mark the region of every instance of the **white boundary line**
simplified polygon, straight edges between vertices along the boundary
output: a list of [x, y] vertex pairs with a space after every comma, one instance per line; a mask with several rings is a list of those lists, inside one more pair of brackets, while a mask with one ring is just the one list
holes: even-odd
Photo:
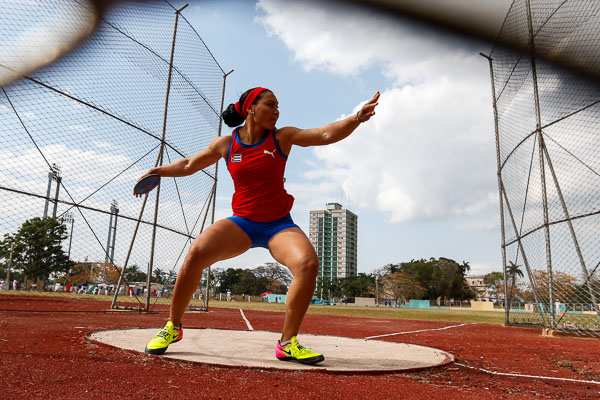
[[600, 381], [588, 380], [580, 380], [576, 379], [555, 377], [543, 376], [528, 375], [524, 374], [510, 373], [495, 372], [483, 368], [479, 368], [455, 362], [454, 364], [460, 366], [481, 371], [492, 375], [496, 375], [518, 377], [533, 378], [537, 379], [556, 380], [572, 382], [592, 384], [600, 385]]
[[254, 330], [248, 319], [246, 317], [242, 309], [240, 307], [240, 312], [248, 328], [248, 330], [252, 331]]
[[[474, 370], [478, 370], [488, 374], [502, 376], [520, 377], [527, 378], [564, 381], [600, 385], [600, 381], [588, 380], [581, 380], [569, 378], [529, 375], [525, 374], [497, 372], [488, 370], [483, 368], [479, 368], [456, 362], [453, 363], [456, 365]], [[365, 340], [374, 338], [398, 335], [431, 331], [437, 331], [469, 325], [473, 325], [475, 323], [463, 323], [465, 324], [454, 325], [441, 328], [419, 330], [415, 331], [401, 332], [365, 337]], [[248, 330], [253, 331], [254, 329], [245, 315], [242, 309], [240, 308], [240, 313], [248, 328]]]
[[380, 335], [370, 336], [363, 338], [366, 340], [370, 339], [390, 336], [401, 335], [431, 331], [437, 331], [449, 329], [468, 325], [472, 325], [476, 323], [462, 323], [464, 324], [453, 325], [440, 328], [427, 329], [412, 331], [403, 332], [399, 332], [387, 334]]

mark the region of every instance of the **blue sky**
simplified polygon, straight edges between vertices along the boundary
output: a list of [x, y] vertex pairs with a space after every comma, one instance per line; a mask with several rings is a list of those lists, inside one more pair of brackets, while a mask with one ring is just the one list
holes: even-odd
[[[297, 199], [291, 216], [307, 232], [310, 209], [323, 209], [327, 202], [340, 202], [359, 216], [358, 272], [370, 272], [387, 264], [432, 257], [444, 257], [470, 262], [474, 275], [501, 269], [500, 232], [493, 119], [488, 63], [478, 52], [489, 52], [492, 44], [461, 41], [445, 33], [435, 32], [380, 14], [350, 7], [334, 8], [327, 2], [261, 0], [257, 3], [246, 1], [193, 1], [183, 14], [195, 28], [225, 71], [234, 70], [227, 80], [225, 105], [235, 101], [248, 88], [261, 85], [272, 89], [280, 101], [280, 126], [291, 125], [306, 128], [322, 125], [353, 113], [378, 90], [382, 93], [377, 115], [342, 142], [319, 148], [294, 148], [288, 161], [286, 188]], [[216, 218], [231, 216], [230, 203], [233, 185], [221, 161]], [[267, 250], [252, 249], [244, 255], [218, 263], [217, 267], [251, 267], [273, 260]], [[186, 2], [178, 1], [173, 4], [179, 8]], [[501, 4], [508, 9], [509, 0]], [[230, 133], [225, 125], [223, 135]]]

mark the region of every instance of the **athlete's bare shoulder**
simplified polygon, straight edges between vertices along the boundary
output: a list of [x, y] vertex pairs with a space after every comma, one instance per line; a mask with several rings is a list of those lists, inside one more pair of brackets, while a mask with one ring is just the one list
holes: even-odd
[[277, 128], [275, 132], [276, 132], [276, 135], [281, 136], [286, 136], [298, 131], [300, 129], [299, 128], [291, 126], [284, 126], [286, 127]]
[[225, 136], [221, 136], [213, 139], [209, 146], [209, 149], [220, 154], [223, 158], [227, 158], [227, 152], [229, 148], [232, 136], [230, 134]]
[[293, 139], [294, 135], [299, 131], [299, 128], [294, 127], [290, 126], [285, 126], [287, 127], [277, 128], [275, 132], [275, 136], [284, 154], [289, 154], [291, 150], [293, 143]]

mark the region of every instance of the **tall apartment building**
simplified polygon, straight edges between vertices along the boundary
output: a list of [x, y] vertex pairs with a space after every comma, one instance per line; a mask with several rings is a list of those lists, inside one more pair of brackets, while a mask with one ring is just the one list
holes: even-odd
[[320, 263], [318, 276], [329, 280], [357, 275], [357, 215], [346, 209], [342, 209], [342, 205], [338, 203], [328, 203], [325, 210], [316, 210], [310, 211], [309, 239], [317, 251]]

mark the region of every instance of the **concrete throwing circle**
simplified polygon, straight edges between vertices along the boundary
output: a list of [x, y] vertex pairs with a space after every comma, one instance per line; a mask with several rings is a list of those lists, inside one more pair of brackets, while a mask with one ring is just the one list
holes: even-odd
[[[417, 345], [342, 337], [304, 334], [299, 335], [299, 340], [303, 345], [321, 353], [325, 356], [325, 361], [312, 366], [291, 362], [283, 362], [275, 358], [275, 345], [280, 336], [278, 332], [205, 329], [185, 329], [183, 338], [180, 342], [172, 344], [162, 357], [226, 366], [284, 369], [291, 370], [321, 370], [347, 372], [385, 372], [417, 370], [444, 365], [454, 361], [453, 355], [441, 350]], [[119, 348], [143, 352], [147, 343], [156, 333], [157, 329], [110, 330], [96, 332], [89, 335], [90, 339]]]

